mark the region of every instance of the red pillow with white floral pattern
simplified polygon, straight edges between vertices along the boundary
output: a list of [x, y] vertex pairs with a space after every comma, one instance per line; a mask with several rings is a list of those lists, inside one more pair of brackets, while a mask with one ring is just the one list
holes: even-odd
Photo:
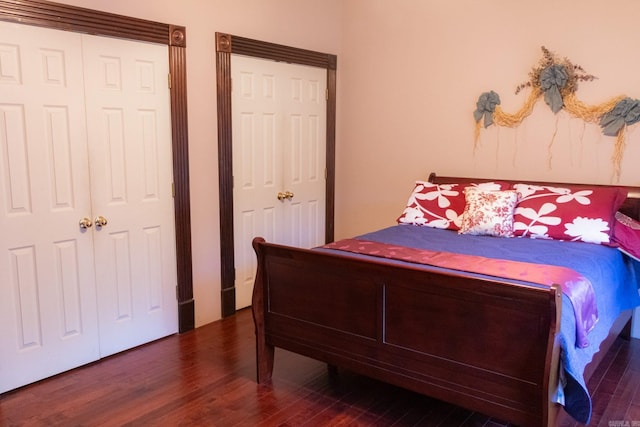
[[496, 191], [509, 188], [509, 184], [500, 182], [468, 183], [436, 184], [417, 180], [414, 189], [403, 212], [397, 220], [398, 223], [410, 224], [445, 229], [459, 230], [464, 209], [466, 204], [464, 192], [464, 188], [470, 186], [489, 191]]
[[515, 190], [497, 191], [485, 191], [472, 187], [465, 188], [466, 204], [462, 217], [461, 225], [459, 234], [486, 235], [504, 237], [513, 237], [513, 218], [514, 210], [518, 201], [518, 194]]
[[590, 187], [581, 185], [561, 187], [542, 186], [526, 184], [516, 184], [512, 187], [519, 193], [520, 199], [514, 213], [514, 232], [516, 236], [573, 241], [580, 241], [599, 244], [610, 244], [613, 231], [614, 215], [626, 197], [626, 190], [619, 187]]

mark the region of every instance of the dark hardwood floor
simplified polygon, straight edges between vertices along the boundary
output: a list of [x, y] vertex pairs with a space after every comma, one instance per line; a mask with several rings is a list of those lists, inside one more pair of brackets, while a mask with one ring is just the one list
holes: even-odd
[[[502, 422], [420, 395], [344, 371], [330, 375], [325, 364], [277, 349], [272, 387], [258, 386], [255, 381], [254, 336], [250, 310], [244, 310], [233, 316], [181, 335], [175, 335], [5, 394], [0, 395], [0, 426], [9, 426], [331, 426], [504, 426]], [[594, 399], [594, 415], [590, 426], [640, 426], [640, 340], [627, 341], [619, 338], [608, 355], [603, 367], [595, 373], [590, 384]], [[578, 426], [574, 423], [562, 427]]]

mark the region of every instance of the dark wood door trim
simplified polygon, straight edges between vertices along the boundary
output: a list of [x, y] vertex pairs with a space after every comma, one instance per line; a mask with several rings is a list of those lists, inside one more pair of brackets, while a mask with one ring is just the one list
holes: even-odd
[[235, 290], [233, 216], [232, 130], [231, 95], [231, 54], [239, 54], [261, 58], [323, 68], [327, 69], [327, 100], [326, 183], [325, 242], [334, 240], [335, 175], [335, 132], [336, 110], [336, 82], [337, 56], [333, 55], [246, 38], [223, 33], [216, 33], [217, 77], [219, 191], [220, 209], [221, 271], [221, 290], [222, 316], [226, 317], [235, 313]]
[[195, 325], [195, 310], [193, 296], [189, 179], [187, 114], [186, 59], [186, 32], [185, 27], [155, 22], [41, 0], [0, 0], [0, 20], [61, 30], [164, 44], [168, 46], [169, 54], [169, 67], [171, 75], [171, 104], [173, 167], [175, 193], [174, 200], [176, 238], [179, 332], [193, 329]]

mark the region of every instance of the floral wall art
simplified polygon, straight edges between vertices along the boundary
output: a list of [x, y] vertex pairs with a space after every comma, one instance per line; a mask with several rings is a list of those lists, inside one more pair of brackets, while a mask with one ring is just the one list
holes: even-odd
[[[500, 96], [492, 90], [481, 94], [477, 102], [474, 117], [476, 123], [474, 140], [476, 145], [480, 137], [481, 130], [492, 125], [511, 127], [516, 127], [531, 114], [536, 103], [542, 98], [554, 114], [564, 110], [574, 117], [584, 120], [585, 122], [599, 125], [603, 134], [613, 138], [614, 149], [612, 159], [614, 178], [618, 180], [621, 173], [621, 162], [623, 157], [625, 144], [625, 134], [628, 127], [640, 121], [640, 100], [623, 95], [614, 97], [596, 105], [589, 105], [579, 100], [577, 96], [578, 82], [592, 82], [596, 77], [587, 73], [582, 67], [565, 58], [561, 58], [543, 46], [542, 48], [543, 56], [537, 65], [529, 72], [529, 80], [516, 88], [516, 95], [526, 88], [530, 89], [529, 95], [520, 109], [512, 113], [507, 113], [500, 108]], [[548, 146], [550, 151], [553, 144], [554, 133]]]

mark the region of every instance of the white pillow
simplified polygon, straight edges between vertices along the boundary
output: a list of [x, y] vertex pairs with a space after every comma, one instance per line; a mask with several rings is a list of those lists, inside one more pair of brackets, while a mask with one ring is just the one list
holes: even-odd
[[465, 190], [466, 205], [462, 217], [461, 226], [459, 232], [461, 234], [484, 235], [507, 237], [512, 237], [514, 232], [513, 221], [514, 210], [518, 202], [518, 194], [515, 190], [495, 191], [484, 191], [468, 186]]

